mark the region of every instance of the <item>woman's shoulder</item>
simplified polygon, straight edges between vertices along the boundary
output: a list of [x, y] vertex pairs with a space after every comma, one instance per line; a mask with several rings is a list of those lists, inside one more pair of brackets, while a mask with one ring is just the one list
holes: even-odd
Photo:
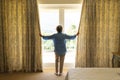
[[64, 33], [57, 33], [54, 35], [67, 35]]

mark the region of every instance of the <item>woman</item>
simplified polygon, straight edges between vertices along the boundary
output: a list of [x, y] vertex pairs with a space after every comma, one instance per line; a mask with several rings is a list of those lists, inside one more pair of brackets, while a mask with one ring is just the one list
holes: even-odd
[[[54, 34], [49, 36], [44, 36], [40, 34], [41, 37], [43, 37], [43, 39], [48, 40], [48, 39], [52, 39], [54, 43], [54, 47], [55, 57], [55, 65], [56, 73], [54, 73], [58, 76], [61, 76], [63, 71], [64, 58], [66, 53], [66, 39], [75, 39], [76, 37], [79, 33], [76, 34], [72, 36], [70, 36], [66, 34], [62, 33], [63, 28], [62, 27], [61, 25], [58, 25], [56, 29], [57, 31], [58, 32]], [[60, 61], [60, 66], [58, 66], [58, 62]]]

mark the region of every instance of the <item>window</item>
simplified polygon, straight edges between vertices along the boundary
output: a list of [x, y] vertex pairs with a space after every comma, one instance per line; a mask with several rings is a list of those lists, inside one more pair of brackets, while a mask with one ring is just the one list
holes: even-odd
[[[72, 35], [77, 33], [78, 31], [79, 24], [80, 20], [80, 10], [78, 9], [64, 9], [64, 32], [67, 34]], [[73, 63], [74, 65], [75, 61], [76, 47], [77, 43], [76, 45], [77, 40], [76, 39], [74, 40], [67, 40], [66, 47], [67, 45], [67, 55], [66, 53], [67, 58], [65, 60], [66, 63]], [[72, 61], [69, 61], [70, 60]]]
[[[39, 5], [40, 24], [42, 34], [45, 35], [50, 35], [54, 33], [56, 33], [56, 26], [60, 24], [62, 24], [63, 28], [63, 32], [69, 35], [72, 35], [77, 33], [79, 25], [81, 12], [81, 7], [80, 3], [78, 6], [78, 4], [74, 5], [62, 4], [50, 5], [50, 4], [48, 5]], [[43, 66], [44, 64], [48, 64], [52, 63], [51, 64], [55, 62], [54, 49], [52, 40], [47, 40], [47, 41], [42, 39], [42, 48], [43, 62]], [[66, 67], [72, 65], [73, 68], [75, 63], [76, 46], [76, 39], [74, 40], [67, 40], [66, 47], [67, 45], [67, 53], [65, 59], [64, 64]]]

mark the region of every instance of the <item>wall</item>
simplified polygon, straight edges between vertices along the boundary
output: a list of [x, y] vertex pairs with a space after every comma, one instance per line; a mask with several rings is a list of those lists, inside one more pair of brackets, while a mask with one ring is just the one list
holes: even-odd
[[38, 0], [38, 3], [41, 4], [78, 4], [82, 2], [82, 0]]

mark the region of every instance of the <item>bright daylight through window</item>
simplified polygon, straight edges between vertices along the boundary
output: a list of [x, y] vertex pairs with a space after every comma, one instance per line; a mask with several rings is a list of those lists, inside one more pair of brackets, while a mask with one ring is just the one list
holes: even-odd
[[[52, 7], [47, 5], [47, 7], [45, 6], [44, 8], [41, 4], [39, 7], [40, 11], [39, 9], [40, 25], [41, 33], [44, 35], [53, 35], [51, 34], [56, 33], [56, 26], [60, 24], [62, 24], [63, 28], [63, 32], [69, 35], [72, 35], [77, 33], [78, 31], [78, 29], [80, 21], [81, 10], [81, 6], [79, 3], [79, 6], [74, 6], [72, 7], [71, 5], [67, 5], [63, 4], [65, 5], [60, 6], [62, 5], [57, 6], [59, 5], [53, 6], [52, 4]], [[47, 63], [51, 64], [49, 63], [53, 63], [55, 62], [54, 49], [52, 40], [43, 40], [42, 38], [42, 50], [43, 64]], [[73, 40], [67, 40], [66, 47], [67, 45], [67, 51], [65, 59], [65, 65], [68, 64], [68, 63], [73, 65], [74, 67], [75, 62], [76, 48], [77, 46], [76, 45], [77, 39]]]

